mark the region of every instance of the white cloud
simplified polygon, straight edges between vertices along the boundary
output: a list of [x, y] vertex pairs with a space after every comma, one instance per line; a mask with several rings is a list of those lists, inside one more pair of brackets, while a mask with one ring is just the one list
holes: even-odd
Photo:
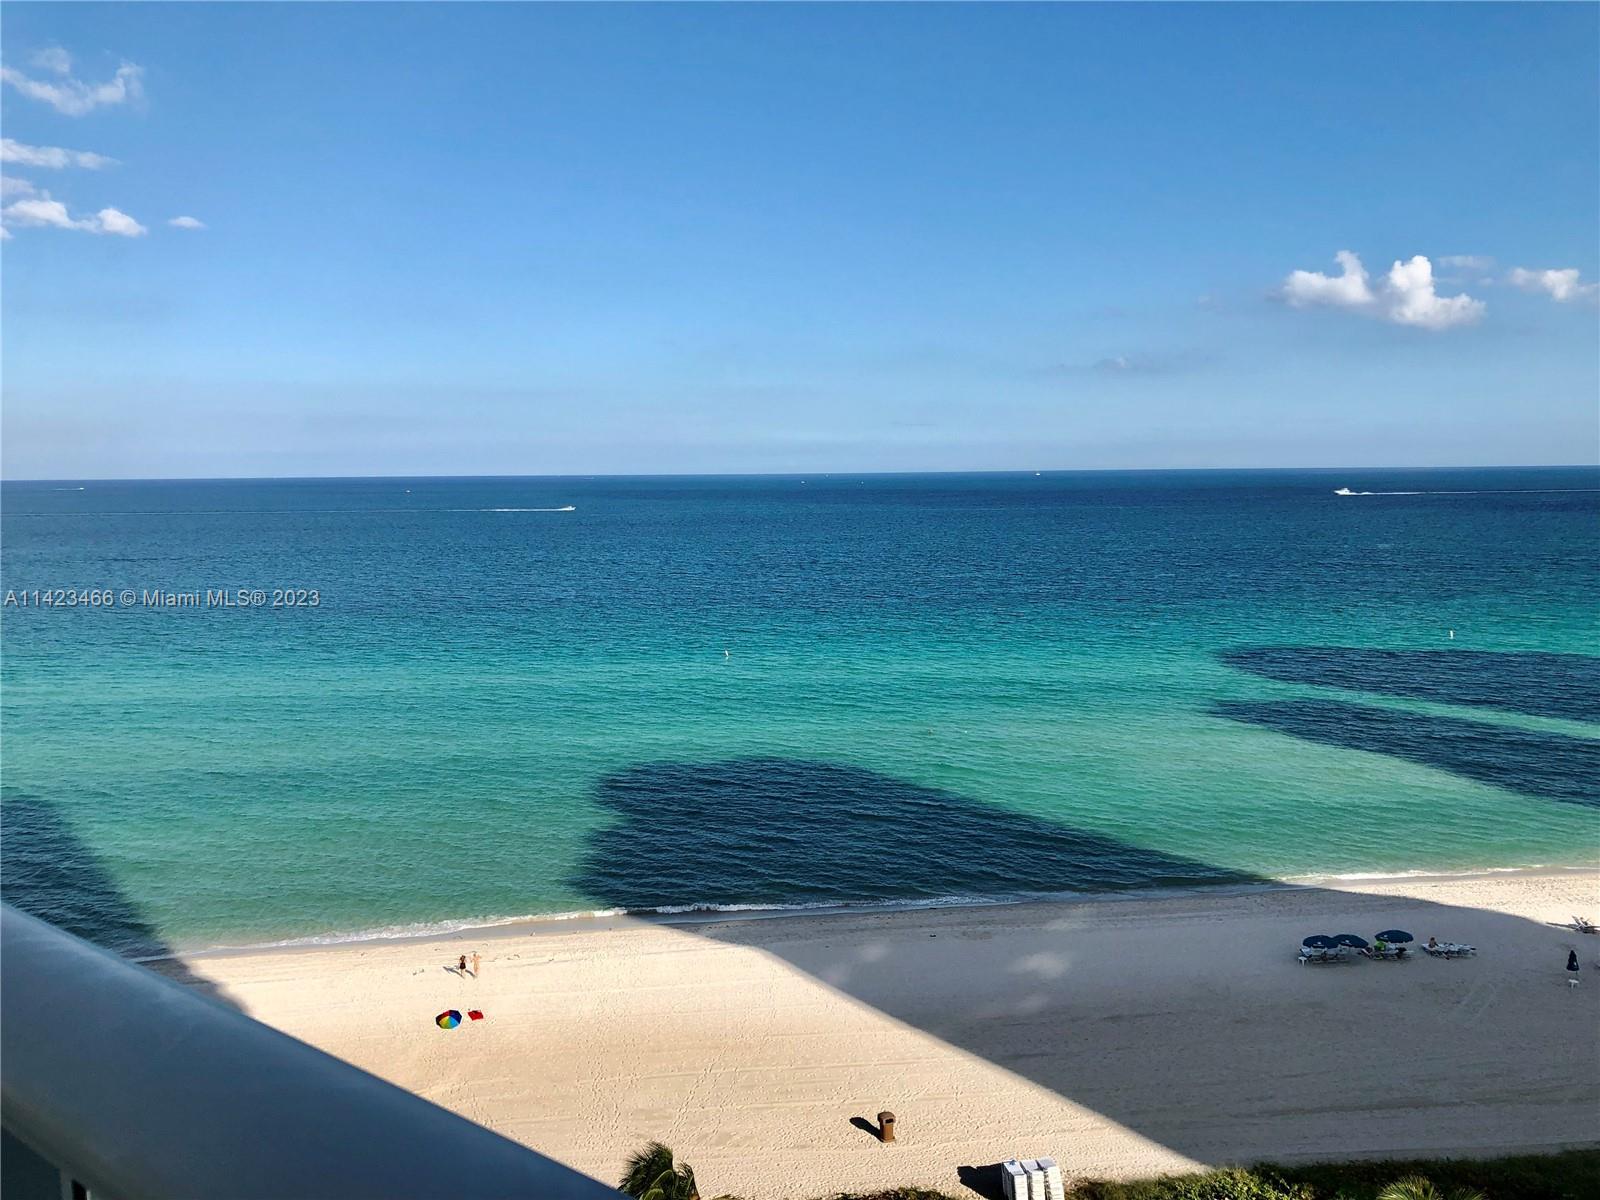
[[1430, 261], [1426, 256], [1417, 255], [1405, 263], [1396, 260], [1387, 277], [1386, 297], [1389, 319], [1397, 323], [1438, 330], [1475, 322], [1481, 318], [1486, 308], [1485, 303], [1463, 294], [1444, 298], [1437, 294]]
[[42, 195], [13, 202], [0, 209], [0, 216], [8, 223], [29, 226], [50, 226], [71, 229], [84, 227], [70, 217], [64, 204]]
[[0, 197], [32, 195], [37, 191], [31, 182], [17, 177], [5, 176], [0, 176]]
[[147, 228], [130, 216], [115, 208], [109, 207], [100, 210], [96, 217], [99, 223], [99, 232], [129, 237], [143, 236], [148, 232]]
[[1547, 294], [1556, 302], [1565, 303], [1583, 299], [1595, 298], [1600, 291], [1600, 285], [1580, 283], [1580, 272], [1577, 268], [1543, 269], [1532, 270], [1519, 267], [1508, 272], [1507, 281], [1513, 285], [1529, 292], [1541, 292]]
[[208, 228], [203, 222], [192, 216], [183, 215], [169, 219], [168, 224], [177, 228], [189, 230], [200, 230]]
[[39, 192], [0, 207], [0, 219], [7, 225], [30, 227], [47, 227], [127, 237], [143, 236], [149, 231], [131, 216], [113, 207], [105, 207], [92, 216], [73, 218], [64, 204], [51, 198], [47, 192]]
[[1357, 255], [1350, 251], [1340, 250], [1335, 257], [1341, 268], [1341, 275], [1331, 276], [1318, 272], [1295, 270], [1285, 280], [1282, 290], [1283, 297], [1291, 306], [1300, 307], [1324, 305], [1349, 308], [1363, 308], [1371, 305], [1376, 298], [1369, 286], [1367, 273]]
[[74, 167], [95, 170], [116, 164], [116, 160], [93, 152], [66, 149], [58, 147], [32, 146], [7, 138], [0, 138], [0, 162], [10, 162], [27, 166], [51, 169]]
[[1342, 250], [1335, 256], [1342, 272], [1335, 276], [1301, 270], [1293, 271], [1283, 283], [1280, 294], [1293, 307], [1337, 307], [1405, 325], [1440, 330], [1477, 321], [1485, 311], [1484, 303], [1464, 294], [1445, 298], [1438, 295], [1429, 258], [1419, 255], [1405, 262], [1396, 261], [1379, 286], [1374, 288], [1358, 254]]
[[1491, 270], [1494, 265], [1494, 260], [1491, 256], [1473, 255], [1446, 255], [1438, 257], [1438, 262], [1441, 267], [1454, 269], [1471, 270]]
[[59, 46], [52, 46], [37, 51], [29, 58], [33, 65], [55, 73], [65, 75], [71, 73], [72, 59], [69, 53]]
[[101, 107], [115, 106], [142, 98], [142, 67], [125, 62], [108, 82], [89, 84], [65, 75], [56, 82], [34, 79], [11, 67], [0, 67], [0, 81], [11, 86], [24, 95], [51, 105], [59, 112], [71, 116], [81, 116]]

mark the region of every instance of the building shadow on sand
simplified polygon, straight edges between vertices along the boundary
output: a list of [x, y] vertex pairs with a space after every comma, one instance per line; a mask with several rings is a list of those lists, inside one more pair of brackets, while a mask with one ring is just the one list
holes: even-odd
[[0, 900], [77, 936], [111, 950], [215, 1000], [239, 1007], [218, 984], [192, 972], [121, 889], [94, 853], [79, 839], [55, 802], [39, 797], [16, 797], [0, 805]]
[[[849, 939], [781, 932], [769, 921], [726, 921], [684, 926], [686, 935], [757, 948], [897, 1020], [987, 1061], [1195, 1161], [1245, 1161], [1276, 1155], [1311, 1128], [1326, 1130], [1329, 1112], [1348, 1111], [1347, 1137], [1319, 1153], [1335, 1157], [1383, 1145], [1383, 1104], [1439, 1104], [1441, 1144], [1477, 1145], [1475, 1101], [1525, 1089], [1576, 1112], [1600, 1099], [1593, 1085], [1573, 1078], [1570, 1047], [1534, 1043], [1498, 1076], [1458, 1088], [1455, 1069], [1478, 1039], [1527, 1041], [1523, 1011], [1477, 993], [1468, 1025], [1457, 1008], [1415, 1021], [1416, 1042], [1368, 1054], [1352, 1036], [1350, 1005], [1370, 1007], [1371, 1033], [1380, 1039], [1392, 1015], [1382, 987], [1385, 970], [1457, 972], [1464, 982], [1474, 965], [1423, 962], [1305, 969], [1293, 963], [1300, 937], [1321, 929], [1331, 897], [1351, 931], [1366, 935], [1399, 923], [1447, 938], [1468, 924], [1497, 949], [1537, 945], [1559, 1004], [1562, 931], [1516, 917], [1419, 901], [1280, 885], [1269, 940], [1242, 945], [1196, 921], [1196, 941], [1171, 961], [1138, 961], [1141, 932], [1133, 926], [1126, 946], [1099, 933], [1100, 958], [1085, 962], [1082, 947], [1098, 911], [1037, 908], [1040, 935], [1032, 952], [1015, 963], [996, 960], [992, 945], [957, 936], [930, 943], [935, 926], [915, 918], [883, 923], [867, 955]], [[717, 905], [787, 904], [1129, 890], [1167, 885], [1244, 885], [1266, 881], [851, 766], [785, 757], [642, 763], [601, 780], [595, 799], [615, 820], [593, 839], [572, 883], [605, 905], [641, 910], [693, 897]], [[1236, 962], [1243, 982], [1267, 962], [1281, 965], [1269, 1002], [1300, 1006], [1300, 1019], [1253, 1025], [1211, 993], [1229, 988], [1228, 968]], [[1113, 988], [1136, 974], [1151, 988], [1121, 1014], [1081, 1002], [1082, 988]], [[1317, 1112], [1283, 1118], [1279, 1081], [1310, 1078], [1323, 1093]], [[963, 1181], [982, 1194], [992, 1174], [981, 1164], [963, 1169]], [[972, 972], [994, 979], [991, 995], [971, 1003]], [[1190, 1009], [1183, 1003], [1187, 987], [1206, 995]], [[1237, 1117], [1223, 1134], [1218, 1111]]]

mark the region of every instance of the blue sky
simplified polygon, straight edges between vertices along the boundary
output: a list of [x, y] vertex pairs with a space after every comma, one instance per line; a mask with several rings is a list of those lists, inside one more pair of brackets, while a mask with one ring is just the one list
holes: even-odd
[[8, 478], [1594, 463], [1600, 450], [1600, 343], [1594, 285], [1600, 266], [1600, 107], [1594, 61], [1600, 6], [1564, 5], [974, 6], [61, 5], [10, 2], [2, 9], [5, 158], [3, 466]]

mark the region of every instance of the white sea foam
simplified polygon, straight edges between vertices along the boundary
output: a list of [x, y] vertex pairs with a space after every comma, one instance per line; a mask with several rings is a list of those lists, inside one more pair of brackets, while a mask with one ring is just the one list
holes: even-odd
[[1547, 863], [1462, 869], [1437, 868], [1384, 872], [1321, 873], [1309, 875], [1095, 891], [1030, 892], [1001, 895], [952, 895], [909, 899], [839, 900], [781, 903], [724, 903], [702, 902], [630, 908], [620, 907], [422, 922], [251, 943], [219, 944], [207, 947], [179, 949], [181, 954], [218, 954], [326, 947], [370, 942], [415, 941], [517, 925], [540, 926], [565, 922], [625, 917], [639, 919], [701, 918], [700, 924], [723, 918], [745, 920], [804, 915], [845, 915], [918, 911], [973, 907], [998, 907], [1044, 902], [1087, 904], [1104, 901], [1173, 899], [1198, 895], [1229, 895], [1340, 883], [1374, 882], [1415, 878], [1464, 879], [1488, 875], [1589, 868], [1558, 867]]
[[377, 941], [413, 940], [517, 924], [627, 916], [627, 909], [611, 908], [554, 913], [527, 914], [511, 916], [469, 918], [384, 926], [359, 930], [327, 933], [254, 943], [221, 944], [209, 947], [206, 952], [249, 951], [338, 945]]
[[[897, 911], [915, 909], [1008, 904], [1057, 897], [1040, 895], [1020, 896], [950, 896], [904, 900], [823, 901], [780, 903], [723, 903], [701, 902], [632, 908], [622, 907], [445, 920], [319, 934], [253, 943], [216, 944], [195, 953], [218, 953], [318, 947], [368, 942], [416, 940], [514, 925], [530, 925], [623, 917], [641, 918], [763, 914], [774, 916], [799, 913]], [[1062, 893], [1059, 898], [1085, 898], [1083, 893]]]
[[724, 903], [702, 902], [629, 908], [623, 907], [423, 922], [320, 934], [253, 943], [217, 944], [202, 948], [184, 948], [181, 953], [209, 954], [309, 948], [386, 941], [413, 941], [515, 925], [541, 926], [554, 923], [624, 917], [644, 920], [666, 918], [704, 918], [708, 922], [720, 917], [751, 919], [804, 915], [883, 913], [965, 907], [990, 907], [1052, 901], [1082, 903], [1111, 898], [1158, 898], [1202, 891], [1284, 887], [1272, 879], [1227, 884], [1146, 888], [1101, 892], [1064, 891], [997, 895], [953, 895], [905, 899], [834, 900], [780, 903]]
[[1531, 863], [1521, 865], [1484, 867], [1461, 870], [1453, 870], [1445, 868], [1425, 869], [1415, 869], [1393, 872], [1370, 872], [1328, 873], [1291, 877], [1287, 882], [1300, 884], [1337, 881], [1344, 882], [1397, 880], [1412, 878], [1469, 878], [1475, 876], [1561, 869], [1547, 863]]

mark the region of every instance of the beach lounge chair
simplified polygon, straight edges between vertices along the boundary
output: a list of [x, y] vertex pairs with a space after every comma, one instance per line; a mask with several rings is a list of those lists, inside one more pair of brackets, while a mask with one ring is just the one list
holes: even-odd
[[1437, 942], [1433, 944], [1425, 944], [1421, 947], [1431, 956], [1438, 958], [1452, 958], [1476, 955], [1475, 947], [1465, 944], [1450, 942]]
[[1573, 916], [1574, 928], [1579, 932], [1589, 934], [1600, 934], [1600, 927], [1581, 916]]
[[1024, 1160], [1008, 1160], [1000, 1165], [1003, 1197], [1007, 1200], [1065, 1200], [1063, 1181], [1059, 1167], [1053, 1159], [1047, 1158]]
[[1347, 952], [1341, 947], [1327, 948], [1302, 947], [1298, 952], [1297, 960], [1303, 965], [1307, 963], [1335, 963], [1347, 960]]
[[1297, 959], [1302, 965], [1309, 962], [1321, 962], [1340, 961], [1343, 956], [1343, 949], [1339, 946], [1335, 937], [1321, 934], [1316, 934], [1303, 938]]
[[1027, 1200], [1027, 1183], [1026, 1172], [1019, 1160], [1008, 1160], [1000, 1164], [1003, 1200]]
[[1060, 1168], [1053, 1158], [1042, 1157], [1036, 1161], [1043, 1193], [1043, 1200], [1065, 1200], [1064, 1184]]

